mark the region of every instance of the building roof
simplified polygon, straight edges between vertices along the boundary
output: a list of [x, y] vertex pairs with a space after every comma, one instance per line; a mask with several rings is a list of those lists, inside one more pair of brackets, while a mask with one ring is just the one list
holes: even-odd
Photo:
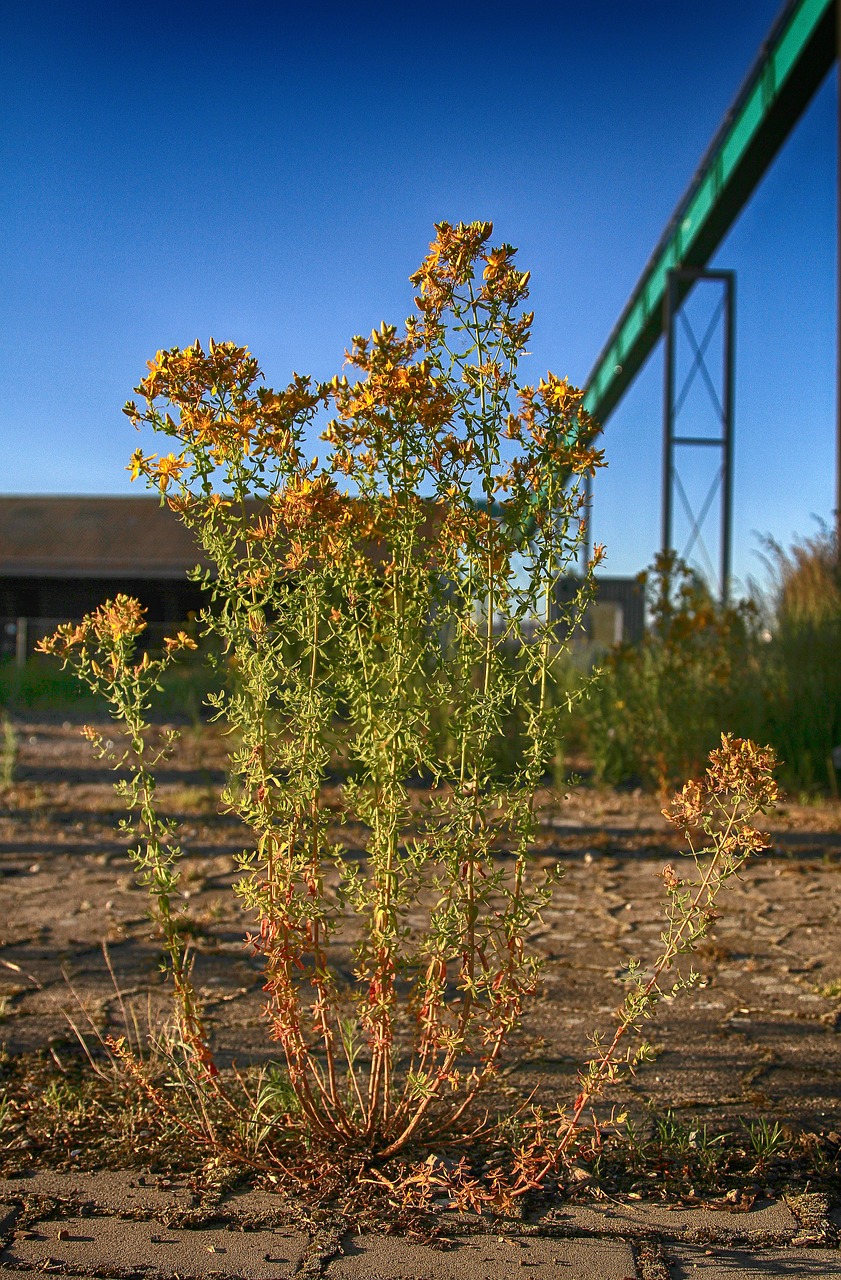
[[206, 560], [199, 555], [191, 533], [156, 496], [94, 497], [41, 495], [0, 497], [0, 577], [133, 578], [182, 579], [187, 570]]

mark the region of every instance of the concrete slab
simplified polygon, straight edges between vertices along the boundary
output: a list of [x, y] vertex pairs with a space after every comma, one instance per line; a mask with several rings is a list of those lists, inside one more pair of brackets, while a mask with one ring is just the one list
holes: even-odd
[[557, 1206], [541, 1217], [538, 1222], [567, 1229], [572, 1234], [626, 1235], [635, 1238], [652, 1237], [700, 1242], [750, 1242], [783, 1244], [797, 1235], [801, 1226], [787, 1205], [781, 1201], [758, 1202], [747, 1212], [728, 1206], [688, 1208], [642, 1202], [610, 1203], [604, 1206]]
[[83, 1217], [46, 1217], [35, 1222], [26, 1232], [19, 1231], [10, 1245], [0, 1254], [0, 1267], [48, 1269], [56, 1264], [75, 1273], [106, 1268], [113, 1271], [142, 1269], [166, 1277], [247, 1276], [249, 1280], [282, 1280], [293, 1275], [301, 1262], [308, 1243], [308, 1236], [292, 1230], [243, 1231], [208, 1228], [171, 1229], [154, 1220], [138, 1221], [99, 1215]]
[[79, 1205], [89, 1204], [119, 1214], [154, 1214], [162, 1211], [190, 1209], [198, 1203], [198, 1198], [187, 1187], [183, 1180], [167, 1178], [135, 1171], [62, 1172], [39, 1170], [29, 1175], [0, 1179], [0, 1200], [11, 1197], [47, 1198]]
[[666, 1256], [672, 1280], [769, 1280], [773, 1277], [783, 1277], [787, 1280], [834, 1280], [841, 1275], [841, 1256], [836, 1250], [776, 1249], [758, 1251], [718, 1249], [706, 1251], [685, 1246], [677, 1246], [666, 1249]]
[[157, 1175], [118, 1171], [72, 1172], [37, 1171], [31, 1175], [0, 1180], [0, 1199], [18, 1197], [31, 1201], [45, 1198], [79, 1207], [93, 1206], [100, 1210], [130, 1217], [153, 1216], [175, 1222], [201, 1207], [201, 1213], [218, 1219], [257, 1226], [276, 1227], [285, 1225], [290, 1215], [287, 1200], [283, 1195], [261, 1190], [251, 1190], [227, 1192], [217, 1197], [206, 1193], [200, 1196], [191, 1190], [183, 1179], [172, 1179]]
[[629, 1244], [618, 1240], [578, 1240], [484, 1236], [462, 1237], [453, 1241], [444, 1249], [395, 1237], [367, 1235], [346, 1236], [342, 1246], [344, 1255], [330, 1262], [323, 1274], [330, 1280], [506, 1280], [514, 1276], [543, 1280], [567, 1277], [571, 1280], [634, 1280], [636, 1273], [633, 1256]]
[[[290, 1215], [289, 1203], [284, 1195], [258, 1189], [254, 1190], [227, 1192], [213, 1203], [213, 1214], [229, 1222], [259, 1226], [283, 1226], [288, 1222]], [[208, 1207], [210, 1202], [206, 1198], [202, 1203]]]
[[[284, 1280], [298, 1269], [333, 1280], [504, 1280], [515, 1275], [588, 1280], [688, 1280], [697, 1275], [705, 1280], [759, 1280], [764, 1276], [841, 1278], [841, 1255], [831, 1247], [834, 1238], [825, 1197], [802, 1197], [791, 1203], [758, 1201], [748, 1213], [729, 1205], [689, 1208], [642, 1202], [558, 1205], [535, 1221], [509, 1225], [487, 1234], [476, 1220], [444, 1213], [451, 1239], [438, 1245], [371, 1233], [344, 1235], [332, 1227], [322, 1244], [296, 1228], [293, 1213], [283, 1196], [264, 1189], [197, 1195], [184, 1180], [130, 1171], [61, 1173], [38, 1170], [30, 1176], [0, 1180], [0, 1233], [8, 1243], [0, 1256], [0, 1275], [35, 1275], [52, 1268], [80, 1275], [144, 1272], [151, 1278], [246, 1277], [250, 1280]], [[25, 1202], [36, 1218], [16, 1230], [15, 1201]], [[803, 1237], [807, 1226], [824, 1231], [813, 1239]]]

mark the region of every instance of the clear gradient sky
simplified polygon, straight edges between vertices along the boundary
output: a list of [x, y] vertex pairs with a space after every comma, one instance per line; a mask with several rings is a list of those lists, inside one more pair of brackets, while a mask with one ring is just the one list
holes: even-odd
[[[332, 377], [353, 334], [408, 315], [413, 301], [407, 278], [425, 253], [436, 220], [493, 219], [496, 239], [519, 245], [521, 265], [532, 270], [536, 319], [530, 380], [549, 369], [582, 383], [779, 9], [779, 0], [580, 0], [344, 5], [325, 3], [122, 3], [105, 0], [31, 0], [3, 6], [0, 76], [3, 127], [0, 133], [0, 493], [118, 493], [130, 491], [125, 466], [138, 438], [119, 410], [156, 349], [211, 336], [247, 344], [259, 357], [271, 384], [285, 383], [292, 370]], [[832, 516], [834, 485], [837, 83], [833, 71], [713, 261], [738, 272], [735, 509], [735, 571], [741, 581], [761, 573], [756, 531], [786, 542]], [[608, 546], [607, 573], [634, 573], [649, 561], [659, 542], [662, 355], [658, 350], [608, 424], [604, 439], [610, 469], [597, 480], [594, 534]]]

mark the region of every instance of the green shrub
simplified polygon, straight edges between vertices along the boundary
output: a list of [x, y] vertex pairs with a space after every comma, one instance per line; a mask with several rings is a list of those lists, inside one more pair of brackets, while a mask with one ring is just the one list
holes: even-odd
[[83, 709], [87, 711], [97, 706], [104, 708], [105, 704], [83, 689], [71, 673], [36, 655], [20, 667], [12, 658], [0, 663], [0, 703], [13, 712]]
[[[37, 652], [21, 667], [12, 660], [0, 662], [0, 705], [13, 713], [63, 712], [72, 715], [96, 716], [107, 714], [108, 703], [104, 696], [83, 687], [71, 671], [59, 667]], [[158, 714], [165, 718], [197, 722], [208, 694], [217, 687], [218, 679], [206, 665], [198, 662], [188, 663], [166, 670], [162, 678], [162, 695], [157, 707]]]
[[584, 711], [585, 737], [597, 779], [614, 784], [634, 781], [663, 792], [686, 776], [697, 776], [704, 759], [723, 731], [749, 734], [760, 716], [760, 686], [757, 653], [758, 611], [749, 601], [730, 606], [717, 605], [703, 582], [673, 554], [659, 554], [645, 580], [650, 621], [642, 642], [617, 646], [607, 654], [600, 677]]

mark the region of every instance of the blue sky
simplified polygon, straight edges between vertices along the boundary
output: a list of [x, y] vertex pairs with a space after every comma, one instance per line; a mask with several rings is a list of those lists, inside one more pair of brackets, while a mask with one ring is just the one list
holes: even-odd
[[[530, 379], [550, 368], [581, 384], [778, 10], [777, 0], [709, 0], [703, 5], [661, 0], [561, 0], [557, 3], [402, 5], [166, 4], [30, 1], [5, 12], [0, 84], [4, 128], [0, 137], [0, 492], [116, 493], [130, 490], [125, 467], [137, 438], [119, 410], [156, 349], [212, 336], [246, 344], [259, 356], [270, 383], [285, 383], [292, 369], [332, 377], [352, 335], [411, 311], [409, 275], [424, 255], [436, 220], [490, 219], [532, 272], [536, 318]], [[836, 78], [833, 71], [714, 261], [738, 272], [735, 569], [740, 580], [760, 571], [755, 530], [786, 542], [832, 516], [834, 489]], [[649, 560], [659, 541], [662, 363], [658, 350], [606, 428], [607, 471], [597, 481], [593, 533], [608, 546], [607, 572], [634, 573]]]

